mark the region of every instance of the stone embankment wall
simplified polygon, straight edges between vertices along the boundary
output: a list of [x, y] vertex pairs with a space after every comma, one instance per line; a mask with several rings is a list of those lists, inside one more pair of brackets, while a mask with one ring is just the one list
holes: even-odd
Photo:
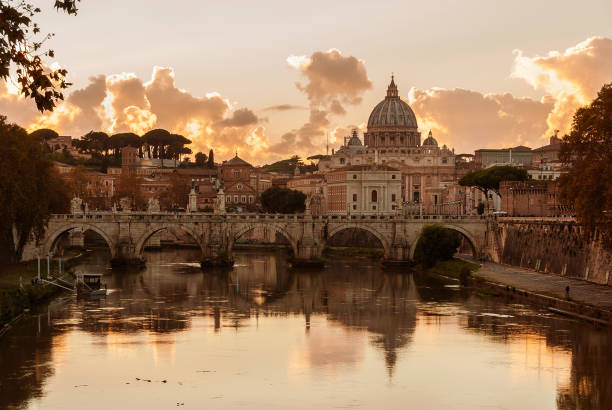
[[544, 272], [548, 272], [601, 284], [612, 286], [612, 252], [604, 248], [600, 242], [586, 242], [582, 235], [580, 226], [572, 219], [550, 218], [501, 218], [490, 222], [488, 242], [489, 253], [494, 261]]

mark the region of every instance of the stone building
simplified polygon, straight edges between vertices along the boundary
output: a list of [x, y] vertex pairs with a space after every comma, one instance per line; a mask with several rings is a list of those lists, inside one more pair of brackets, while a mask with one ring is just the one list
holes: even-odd
[[387, 215], [396, 214], [401, 204], [401, 173], [399, 169], [384, 165], [352, 165], [332, 170], [325, 174], [325, 182], [323, 188], [323, 211], [328, 214], [383, 214]]
[[365, 144], [363, 146], [356, 129], [350, 137], [345, 138], [344, 145], [319, 162], [319, 170], [325, 172], [347, 166], [364, 165], [386, 165], [401, 170], [401, 202], [421, 203], [427, 208], [440, 203], [444, 189], [456, 179], [455, 158], [454, 151], [444, 145], [440, 147], [430, 131], [427, 138], [422, 142], [415, 114], [407, 103], [400, 98], [396, 84], [392, 78], [385, 99], [375, 106], [370, 115], [364, 135]]
[[223, 182], [224, 191], [226, 200], [225, 202], [227, 207], [245, 208], [249, 210], [254, 210], [259, 202], [261, 193], [272, 186], [272, 180], [268, 175], [260, 170], [255, 169], [252, 165], [238, 157], [237, 153], [234, 158], [223, 162], [219, 168], [218, 178]]
[[560, 201], [558, 181], [538, 181], [531, 180], [527, 181], [501, 181], [499, 190], [502, 200], [501, 208], [511, 216], [532, 216], [539, 217], [568, 216], [573, 215], [573, 209], [569, 206], [565, 205]]
[[474, 161], [477, 168], [486, 168], [497, 165], [528, 166], [532, 164], [533, 158], [533, 153], [530, 147], [523, 146], [515, 146], [517, 147], [498, 149], [479, 149], [475, 151]]

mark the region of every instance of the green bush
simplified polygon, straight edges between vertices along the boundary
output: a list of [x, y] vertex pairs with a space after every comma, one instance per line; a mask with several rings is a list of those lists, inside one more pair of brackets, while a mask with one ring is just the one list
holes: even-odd
[[434, 266], [439, 261], [448, 260], [452, 258], [460, 244], [460, 237], [458, 233], [439, 224], [432, 224], [424, 227], [423, 229], [415, 251], [415, 260], [426, 268]]

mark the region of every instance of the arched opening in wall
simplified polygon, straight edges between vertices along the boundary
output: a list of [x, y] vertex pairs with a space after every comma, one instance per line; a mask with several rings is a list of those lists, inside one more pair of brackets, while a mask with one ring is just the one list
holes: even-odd
[[176, 264], [197, 267], [202, 259], [202, 250], [200, 244], [194, 235], [189, 230], [179, 226], [171, 226], [154, 229], [146, 233], [144, 238], [139, 241], [136, 245], [138, 255], [145, 259], [146, 263], [159, 264]]
[[293, 244], [285, 233], [273, 227], [263, 225], [246, 228], [236, 236], [233, 246], [233, 250], [265, 248], [272, 249], [285, 249], [290, 252], [293, 252]]
[[437, 224], [431, 224], [425, 226], [421, 232], [418, 239], [413, 245], [411, 249], [411, 259], [427, 267], [434, 266], [437, 262], [451, 259], [456, 256], [471, 257], [478, 258], [478, 251], [472, 239], [468, 234], [459, 228]]
[[[64, 261], [77, 256], [85, 256], [79, 260], [79, 266], [87, 266], [90, 271], [96, 271], [92, 267], [103, 267], [107, 266], [112, 258], [112, 254], [111, 245], [105, 237], [99, 232], [93, 229], [74, 228], [70, 228], [58, 234], [49, 246], [48, 251], [52, 253], [52, 259], [57, 260], [61, 259]], [[41, 255], [43, 258], [47, 255]]]
[[385, 246], [379, 237], [373, 233], [365, 229], [352, 227], [348, 227], [334, 232], [327, 240], [324, 252], [328, 255], [345, 255], [349, 256], [358, 255], [366, 255], [376, 259], [385, 256]]

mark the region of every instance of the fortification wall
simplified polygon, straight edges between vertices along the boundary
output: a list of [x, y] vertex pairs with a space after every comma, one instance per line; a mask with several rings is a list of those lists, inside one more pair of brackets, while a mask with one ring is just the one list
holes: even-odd
[[490, 230], [494, 234], [493, 259], [499, 262], [584, 280], [600, 284], [612, 286], [612, 252], [605, 249], [600, 242], [586, 242], [582, 236], [581, 227], [572, 220], [536, 220], [513, 218], [509, 221], [499, 220], [491, 223]]

